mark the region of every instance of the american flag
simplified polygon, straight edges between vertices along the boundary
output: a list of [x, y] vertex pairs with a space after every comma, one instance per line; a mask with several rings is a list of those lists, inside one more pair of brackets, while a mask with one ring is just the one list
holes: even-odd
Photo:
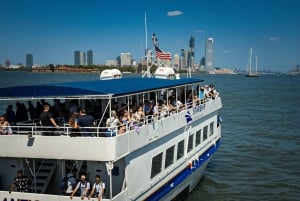
[[171, 54], [169, 53], [167, 53], [162, 50], [156, 45], [155, 44], [156, 58], [160, 59], [164, 59], [172, 61], [171, 60]]

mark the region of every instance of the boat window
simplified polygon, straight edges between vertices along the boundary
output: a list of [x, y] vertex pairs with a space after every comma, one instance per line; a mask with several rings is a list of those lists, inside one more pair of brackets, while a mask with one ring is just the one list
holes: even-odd
[[210, 130], [209, 134], [210, 136], [214, 134], [214, 122], [211, 122], [210, 125]]
[[205, 141], [206, 140], [208, 136], [207, 137], [208, 133], [208, 126], [205, 126], [203, 129], [203, 141]]
[[201, 130], [202, 132], [201, 128], [200, 130], [196, 132], [196, 135], [195, 146], [198, 146], [201, 142]]
[[173, 164], [174, 162], [174, 154], [175, 146], [173, 146], [169, 148], [166, 150], [165, 166], [165, 168], [166, 168]]
[[184, 152], [184, 140], [183, 140], [179, 142], [177, 148], [177, 160], [181, 158], [182, 156], [183, 158]]
[[161, 153], [157, 155], [152, 158], [152, 162], [151, 177], [152, 178], [154, 177], [161, 172], [162, 168], [162, 159], [163, 153]]
[[189, 153], [192, 149], [193, 151], [193, 144], [194, 134], [193, 134], [189, 136], [188, 143], [188, 151]]

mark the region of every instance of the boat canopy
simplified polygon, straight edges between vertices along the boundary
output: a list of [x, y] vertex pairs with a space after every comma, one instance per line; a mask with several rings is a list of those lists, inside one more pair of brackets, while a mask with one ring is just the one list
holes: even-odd
[[153, 91], [157, 90], [188, 85], [195, 83], [203, 82], [203, 79], [191, 78], [176, 79], [172, 80], [166, 79], [144, 78], [121, 78], [123, 79], [101, 80], [87, 81], [73, 82], [50, 84], [23, 86], [8, 87], [6, 88], [0, 88], [0, 100], [8, 100], [31, 99], [49, 99], [58, 98], [73, 99], [96, 98], [102, 99], [110, 97], [117, 97], [140, 93], [142, 92]]

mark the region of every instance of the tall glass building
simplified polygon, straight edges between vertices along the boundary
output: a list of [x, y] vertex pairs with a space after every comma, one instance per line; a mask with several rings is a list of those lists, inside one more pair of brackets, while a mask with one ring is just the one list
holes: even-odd
[[213, 38], [208, 38], [206, 39], [205, 56], [205, 67], [206, 71], [213, 71], [214, 69], [214, 64], [213, 49], [213, 45], [214, 41]]
[[194, 36], [191, 36], [190, 41], [189, 39], [189, 43], [190, 51], [188, 57], [188, 66], [192, 68], [193, 70], [194, 66], [195, 61], [194, 63], [195, 51], [195, 40]]
[[27, 54], [26, 55], [26, 67], [31, 68], [32, 68], [33, 64], [33, 54], [29, 54], [31, 53]]
[[93, 51], [92, 50], [88, 50], [87, 53], [87, 65], [93, 65]]
[[74, 65], [77, 66], [81, 66], [79, 65], [85, 66], [86, 64], [86, 56], [85, 52], [78, 51], [74, 51]]

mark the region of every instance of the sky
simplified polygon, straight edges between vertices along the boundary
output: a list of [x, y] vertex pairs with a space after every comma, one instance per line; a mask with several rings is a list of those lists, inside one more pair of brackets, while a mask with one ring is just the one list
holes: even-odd
[[[82, 51], [93, 50], [95, 64], [105, 64], [105, 60], [113, 60], [123, 52], [131, 52], [133, 59], [138, 60], [143, 56], [146, 45], [153, 50], [151, 37], [154, 32], [158, 39], [159, 47], [167, 52], [180, 54], [180, 48], [188, 49], [190, 36], [195, 36], [195, 62], [199, 63], [204, 54], [206, 38], [210, 37], [214, 38], [214, 54], [215, 66], [225, 68], [246, 70], [250, 48], [253, 47], [253, 56], [258, 58], [258, 70], [266, 70], [284, 72], [291, 70], [300, 64], [300, 0], [294, 0], [0, 0], [0, 64], [4, 64], [6, 60], [10, 60], [11, 64], [26, 63], [26, 53], [33, 54], [34, 64], [74, 64], [74, 50]], [[147, 38], [145, 28], [145, 12], [147, 17]]]

